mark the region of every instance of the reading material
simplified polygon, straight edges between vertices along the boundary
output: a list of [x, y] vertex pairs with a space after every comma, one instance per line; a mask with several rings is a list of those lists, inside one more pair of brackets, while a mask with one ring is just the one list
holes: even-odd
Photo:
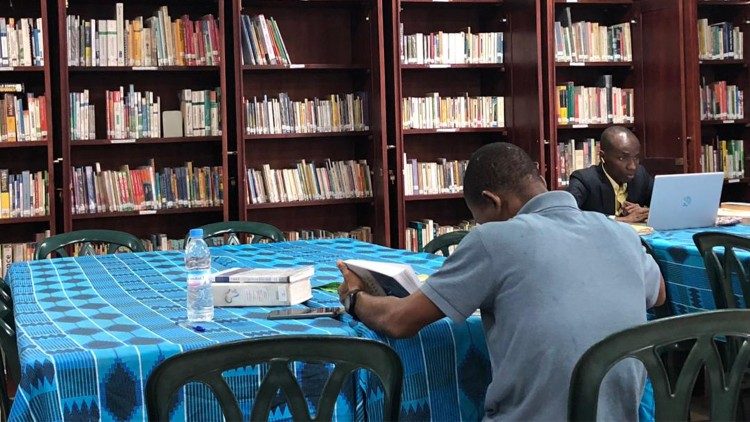
[[314, 275], [314, 266], [304, 266], [302, 267], [270, 268], [232, 268], [212, 274], [213, 282], [220, 283], [294, 283], [303, 280], [308, 279]]
[[405, 297], [417, 290], [424, 282], [419, 279], [410, 265], [353, 259], [344, 261], [348, 268], [362, 279], [366, 286], [365, 290], [370, 294], [377, 296], [388, 296]]

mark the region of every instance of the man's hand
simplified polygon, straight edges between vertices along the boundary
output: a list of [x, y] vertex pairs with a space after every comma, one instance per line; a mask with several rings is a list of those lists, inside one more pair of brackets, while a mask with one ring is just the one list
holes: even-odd
[[340, 285], [338, 289], [338, 293], [342, 304], [349, 291], [356, 289], [360, 289], [364, 290], [365, 287], [363, 282], [359, 276], [351, 271], [342, 260], [337, 261], [337, 266], [344, 278], [344, 281]]
[[618, 221], [629, 223], [639, 223], [644, 222], [647, 220], [649, 213], [649, 208], [640, 206], [640, 205], [632, 203], [625, 201], [622, 206], [626, 215], [616, 218], [617, 222]]

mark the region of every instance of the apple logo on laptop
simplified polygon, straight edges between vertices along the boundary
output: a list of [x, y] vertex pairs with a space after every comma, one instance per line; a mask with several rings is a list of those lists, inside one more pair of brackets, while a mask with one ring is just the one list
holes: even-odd
[[683, 197], [681, 206], [684, 208], [688, 207], [691, 203], [692, 202], [692, 198], [690, 196], [686, 196], [684, 197]]

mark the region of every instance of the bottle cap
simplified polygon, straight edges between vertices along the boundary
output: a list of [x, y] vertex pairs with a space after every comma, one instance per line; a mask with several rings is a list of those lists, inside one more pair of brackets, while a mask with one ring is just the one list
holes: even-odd
[[201, 238], [202, 240], [204, 232], [202, 228], [195, 228], [190, 230], [189, 235], [190, 238]]

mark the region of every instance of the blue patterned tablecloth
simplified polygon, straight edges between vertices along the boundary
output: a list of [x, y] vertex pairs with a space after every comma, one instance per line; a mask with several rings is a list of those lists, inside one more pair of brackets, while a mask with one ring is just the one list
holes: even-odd
[[[660, 231], [648, 236], [644, 236], [644, 240], [651, 245], [664, 277], [668, 294], [673, 311], [676, 315], [715, 309], [715, 303], [712, 295], [703, 260], [694, 243], [692, 237], [696, 233], [707, 231], [724, 232], [746, 237], [750, 237], [750, 226], [744, 225], [735, 226], [665, 231]], [[735, 288], [736, 296], [740, 304], [744, 303], [738, 284]]]
[[[477, 419], [483, 414], [482, 400], [491, 374], [480, 319], [472, 316], [465, 324], [453, 324], [445, 318], [424, 329], [416, 338], [396, 341], [382, 338], [350, 318], [270, 321], [264, 318], [269, 308], [216, 308], [215, 321], [204, 325], [206, 332], [198, 332], [181, 324], [185, 316], [185, 271], [181, 252], [155, 252], [35, 261], [13, 265], [7, 276], [13, 292], [22, 376], [10, 418], [14, 420], [59, 420], [63, 419], [145, 420], [143, 392], [149, 373], [163, 360], [182, 351], [230, 341], [272, 335], [299, 334], [361, 336], [389, 342], [401, 356], [406, 371], [401, 414], [411, 420], [444, 420]], [[334, 261], [355, 258], [408, 263], [419, 273], [430, 274], [442, 264], [443, 258], [421, 253], [417, 254], [350, 240], [339, 239], [211, 248], [214, 271], [235, 266], [271, 267], [313, 264], [317, 270], [312, 282], [316, 288], [341, 280]], [[336, 419], [382, 419], [377, 405], [383, 397], [377, 383], [364, 376], [358, 380], [360, 388], [342, 392], [337, 403]], [[205, 387], [191, 384], [181, 396], [174, 414], [176, 419], [220, 420], [217, 406], [207, 399]], [[302, 364], [296, 369], [306, 392], [320, 391], [329, 368]], [[230, 384], [239, 391], [245, 384], [256, 389], [264, 368], [234, 374]], [[338, 304], [336, 295], [316, 290], [309, 306]], [[286, 419], [289, 415], [282, 402], [273, 409], [273, 419]]]

